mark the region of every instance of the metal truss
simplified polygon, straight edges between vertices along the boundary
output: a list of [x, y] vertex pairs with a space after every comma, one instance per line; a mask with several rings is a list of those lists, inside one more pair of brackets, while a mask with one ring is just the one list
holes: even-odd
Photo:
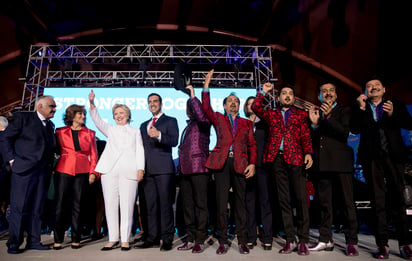
[[[145, 86], [149, 85], [156, 86], [165, 86], [172, 85], [174, 80], [174, 71], [48, 71], [47, 76], [48, 86], [56, 86], [65, 85], [68, 83], [71, 85], [88, 86], [89, 84], [96, 85], [108, 85], [113, 84], [113, 86], [135, 86], [133, 85]], [[253, 72], [216, 72], [211, 80], [216, 82], [217, 86], [235, 87], [238, 86], [253, 86], [254, 77]], [[203, 84], [205, 78], [208, 72], [206, 71], [192, 71], [192, 79], [193, 83]]]
[[[212, 84], [217, 87], [240, 88], [259, 88], [265, 82], [278, 80], [273, 77], [272, 66], [272, 50], [270, 46], [207, 45], [182, 45], [148, 44], [146, 45], [32, 45], [30, 50], [26, 73], [26, 77], [22, 79], [25, 83], [20, 106], [15, 106], [29, 111], [34, 109], [35, 102], [42, 94], [45, 87], [60, 86], [80, 86], [88, 87], [111, 86], [115, 87], [128, 86], [134, 87], [145, 86], [173, 86], [174, 72], [170, 70], [171, 65], [175, 65], [179, 63], [184, 63], [195, 69], [192, 73], [193, 84], [202, 84], [207, 72], [205, 68], [216, 68], [212, 80]], [[274, 108], [276, 104], [276, 93], [274, 91], [267, 96], [268, 106]], [[306, 110], [309, 103], [297, 98], [296, 105]], [[7, 113], [11, 108], [2, 108]]]
[[[111, 83], [115, 86], [129, 85], [133, 86], [134, 82], [145, 82], [160, 85], [169, 84], [173, 79], [173, 72], [169, 70], [147, 70], [147, 63], [159, 65], [185, 63], [192, 66], [199, 65], [210, 65], [214, 67], [232, 65], [231, 71], [215, 69], [214, 80], [223, 87], [255, 87], [266, 81], [273, 80], [271, 46], [204, 45], [173, 45], [149, 44], [147, 45], [35, 45], [31, 46], [21, 105], [28, 110], [33, 110], [35, 101], [42, 92], [44, 87], [56, 86], [65, 86], [63, 82], [78, 86], [87, 82], [96, 86], [106, 86]], [[193, 81], [203, 81], [207, 71], [198, 70], [193, 73]], [[95, 68], [103, 65], [110, 66], [110, 70], [100, 69]]]

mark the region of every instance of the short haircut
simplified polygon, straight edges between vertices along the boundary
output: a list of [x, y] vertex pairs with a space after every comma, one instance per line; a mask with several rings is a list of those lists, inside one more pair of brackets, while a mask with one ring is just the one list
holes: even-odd
[[152, 96], [157, 96], [159, 99], [160, 104], [162, 104], [162, 98], [159, 94], [155, 93], [152, 93], [148, 95], [147, 99], [150, 100], [148, 99]]
[[73, 120], [77, 112], [78, 113], [82, 113], [86, 114], [86, 111], [84, 106], [75, 104], [73, 104], [68, 107], [67, 107], [64, 115], [63, 116], [63, 121], [66, 126], [70, 126], [73, 124]]
[[128, 118], [127, 122], [130, 123], [131, 119], [131, 112], [128, 106], [127, 106], [123, 104], [115, 104], [112, 109], [113, 119], [114, 117], [114, 113], [117, 108], [121, 108], [121, 109], [125, 110], [128, 117]]
[[255, 96], [249, 96], [246, 100], [243, 107], [244, 113], [247, 118], [249, 118], [251, 114], [249, 113], [247, 109], [248, 103], [251, 99], [255, 99]]
[[8, 127], [8, 119], [6, 117], [2, 116], [0, 116], [0, 127]]
[[284, 84], [280, 86], [278, 91], [278, 95], [280, 95], [280, 94], [284, 88], [290, 88], [295, 96], [295, 90], [293, 86], [294, 85], [288, 84]]
[[336, 88], [334, 89], [337, 89], [337, 85], [335, 83], [328, 81], [324, 81], [320, 82], [317, 86], [317, 90], [319, 94], [321, 90], [321, 88], [322, 86], [328, 84], [332, 85]]
[[365, 81], [363, 83], [362, 87], [362, 91], [364, 92], [366, 88], [366, 84], [371, 81], [373, 80], [377, 80], [381, 82], [383, 87], [387, 88], [386, 87], [385, 83], [386, 84], [382, 78], [380, 76], [376, 75], [373, 75], [365, 79]]
[[40, 96], [37, 100], [35, 106], [36, 110], [38, 108], [36, 107], [40, 104], [45, 104], [46, 100], [49, 99], [53, 99], [53, 96], [45, 95], [44, 96]]
[[237, 97], [235, 92], [231, 92], [228, 96], [224, 98], [223, 103], [223, 105], [225, 105], [228, 98], [228, 97], [233, 96], [235, 96], [240, 104], [240, 99]]

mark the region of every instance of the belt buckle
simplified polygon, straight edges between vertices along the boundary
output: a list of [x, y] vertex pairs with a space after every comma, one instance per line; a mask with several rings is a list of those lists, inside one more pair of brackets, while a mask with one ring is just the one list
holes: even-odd
[[233, 151], [229, 151], [228, 157], [233, 158], [234, 156], [234, 155]]
[[283, 155], [284, 154], [283, 151], [279, 150], [278, 153], [279, 155]]

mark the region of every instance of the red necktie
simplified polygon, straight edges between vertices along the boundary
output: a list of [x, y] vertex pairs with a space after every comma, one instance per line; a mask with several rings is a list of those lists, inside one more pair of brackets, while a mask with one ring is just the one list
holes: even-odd
[[153, 117], [152, 122], [152, 126], [150, 127], [153, 127], [154, 126], [157, 119], [156, 117]]

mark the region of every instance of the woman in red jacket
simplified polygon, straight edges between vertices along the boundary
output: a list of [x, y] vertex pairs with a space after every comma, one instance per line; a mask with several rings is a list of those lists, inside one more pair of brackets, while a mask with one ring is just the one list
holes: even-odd
[[56, 138], [59, 146], [60, 156], [55, 170], [54, 179], [56, 206], [56, 217], [54, 229], [54, 242], [53, 249], [57, 250], [62, 249], [62, 244], [64, 240], [64, 231], [71, 225], [72, 242], [71, 246], [74, 250], [80, 248], [81, 232], [80, 205], [82, 198], [82, 194], [87, 183], [91, 184], [101, 175], [93, 170], [96, 166], [98, 157], [95, 136], [95, 132], [85, 127], [85, 107], [73, 104], [67, 108], [63, 119], [66, 126], [56, 129]]

